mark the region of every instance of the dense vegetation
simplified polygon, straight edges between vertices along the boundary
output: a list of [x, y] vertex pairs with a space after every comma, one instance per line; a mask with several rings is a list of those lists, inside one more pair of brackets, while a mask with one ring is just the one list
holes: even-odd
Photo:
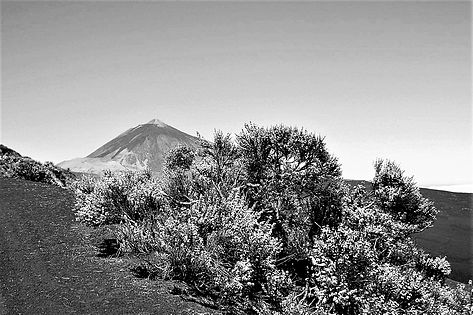
[[389, 161], [376, 161], [372, 191], [368, 192], [361, 185], [350, 190], [343, 182], [338, 162], [326, 149], [324, 139], [299, 129], [282, 126], [264, 128], [247, 124], [234, 142], [229, 135], [216, 132], [213, 142], [202, 141], [202, 148], [196, 152], [186, 147], [178, 147], [168, 154], [163, 178], [155, 179], [149, 173], [106, 173], [100, 179], [84, 178], [75, 184], [77, 218], [90, 225], [115, 224], [121, 252], [138, 253], [151, 276], [184, 280], [198, 292], [210, 298], [224, 311], [229, 313], [280, 314], [468, 314], [471, 310], [471, 298], [464, 288], [450, 288], [444, 283], [451, 269], [446, 259], [429, 255], [415, 245], [412, 236], [430, 227], [435, 219], [436, 211], [432, 203], [421, 196], [411, 177], [406, 177], [397, 165]]
[[0, 145], [0, 177], [16, 178], [39, 182], [56, 185], [61, 187], [65, 187], [73, 180], [74, 176], [71, 172], [68, 171], [56, 166], [51, 162], [42, 163], [34, 160], [28, 157], [24, 157], [15, 151], [3, 145]]

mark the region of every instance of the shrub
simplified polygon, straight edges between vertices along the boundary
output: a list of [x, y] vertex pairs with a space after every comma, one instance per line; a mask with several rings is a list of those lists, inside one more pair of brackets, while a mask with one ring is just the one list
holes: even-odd
[[6, 177], [23, 179], [33, 181], [56, 185], [62, 187], [68, 186], [72, 181], [75, 176], [70, 172], [56, 166], [52, 162], [41, 163], [27, 157], [12, 155], [4, 155], [0, 157], [0, 176]]
[[329, 154], [321, 137], [296, 128], [277, 126], [269, 128], [263, 128], [252, 125], [246, 125], [244, 130], [240, 134], [237, 139], [244, 172], [243, 182], [250, 185], [251, 189], [246, 190], [248, 201], [258, 209], [263, 210], [279, 230], [279, 236], [283, 242], [289, 241], [293, 230], [297, 235], [300, 228], [304, 229], [303, 234], [307, 235], [309, 243], [311, 237], [317, 234], [321, 226], [328, 225], [332, 226], [337, 225], [340, 220], [342, 205], [342, 192], [343, 184], [340, 168], [335, 158]]
[[412, 177], [405, 177], [400, 167], [391, 161], [376, 160], [375, 165], [375, 176], [373, 180], [373, 189], [376, 202], [382, 210], [392, 215], [394, 219], [411, 225], [414, 232], [420, 232], [432, 225], [437, 213], [433, 203], [422, 197], [419, 190], [416, 186]]
[[194, 160], [194, 153], [193, 149], [185, 146], [178, 146], [168, 151], [165, 161], [165, 168], [172, 170], [181, 169], [188, 170], [191, 166]]
[[78, 220], [94, 225], [118, 223], [117, 234], [123, 252], [139, 253], [150, 275], [184, 280], [201, 293], [211, 298], [227, 313], [282, 314], [468, 314], [471, 310], [471, 299], [463, 288], [450, 288], [444, 283], [451, 269], [446, 258], [432, 257], [417, 247], [411, 236], [429, 227], [435, 218], [436, 211], [432, 204], [421, 196], [412, 178], [406, 177], [395, 163], [388, 161], [376, 161], [372, 192], [367, 192], [362, 186], [349, 190], [343, 183], [338, 162], [327, 151], [323, 139], [299, 129], [280, 126], [269, 128], [247, 125], [234, 142], [229, 136], [217, 131], [213, 142], [203, 142], [198, 153], [180, 146], [168, 154], [163, 178], [157, 181], [148, 174], [122, 173], [107, 173], [100, 179], [84, 179], [75, 186]]
[[78, 220], [91, 225], [96, 225], [120, 223], [127, 218], [134, 220], [142, 220], [160, 209], [161, 191], [158, 181], [152, 178], [150, 172], [137, 173], [133, 172], [120, 172], [114, 173], [106, 170], [101, 178], [97, 179], [89, 176], [84, 176], [72, 185], [72, 189], [75, 193], [75, 207]]
[[450, 266], [444, 258], [432, 257], [416, 247], [411, 235], [417, 231], [411, 223], [392, 215], [391, 209], [379, 205], [376, 192], [370, 195], [361, 187], [356, 187], [346, 196], [342, 222], [336, 227], [324, 227], [321, 234], [317, 236], [310, 253], [311, 264], [302, 305], [310, 306], [325, 313], [338, 314], [467, 314], [471, 303], [463, 287], [452, 289], [445, 285], [444, 281], [450, 272]]
[[248, 208], [242, 198], [236, 193], [218, 203], [210, 204], [198, 201], [189, 207], [183, 207], [176, 211], [167, 211], [165, 216], [155, 216], [151, 221], [139, 223], [128, 221], [119, 227], [118, 234], [124, 250], [148, 253], [147, 266], [152, 275], [184, 280], [191, 284], [199, 291], [212, 297], [229, 311], [250, 309], [256, 302], [258, 297], [266, 296], [267, 299], [277, 299], [284, 295], [281, 291], [291, 284], [284, 272], [277, 269], [275, 263], [277, 255], [281, 249], [279, 242], [271, 236], [272, 226], [259, 220], [257, 213]]

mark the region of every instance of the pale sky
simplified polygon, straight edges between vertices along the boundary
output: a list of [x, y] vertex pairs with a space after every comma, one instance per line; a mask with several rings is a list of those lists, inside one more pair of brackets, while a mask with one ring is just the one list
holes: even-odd
[[377, 158], [393, 158], [422, 186], [472, 184], [471, 6], [470, 2], [299, 2], [231, 3], [201, 2], [185, 3], [148, 1], [138, 2], [87, 1], [79, 2], [1, 1], [1, 125], [0, 142], [23, 154], [39, 160], [57, 162], [87, 155], [128, 128], [156, 118], [194, 136], [196, 131], [210, 140], [215, 129], [237, 134], [247, 121], [267, 126], [281, 123], [301, 127], [326, 137], [327, 148], [340, 159], [345, 179], [369, 179], [373, 177], [373, 161]]

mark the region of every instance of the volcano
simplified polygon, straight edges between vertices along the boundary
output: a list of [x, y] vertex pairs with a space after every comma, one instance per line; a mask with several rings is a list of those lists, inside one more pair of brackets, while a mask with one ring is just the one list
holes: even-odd
[[75, 172], [99, 174], [108, 169], [113, 171], [126, 170], [143, 170], [148, 168], [155, 174], [161, 173], [165, 155], [174, 147], [181, 145], [197, 148], [199, 139], [164, 123], [158, 119], [153, 119], [147, 123], [136, 126], [124, 132], [102, 146], [84, 158], [80, 158], [64, 161], [57, 165]]

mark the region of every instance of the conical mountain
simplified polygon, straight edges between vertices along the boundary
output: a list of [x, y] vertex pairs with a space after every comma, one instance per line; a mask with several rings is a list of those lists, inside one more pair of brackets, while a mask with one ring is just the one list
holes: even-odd
[[120, 170], [142, 170], [148, 168], [153, 172], [157, 174], [161, 172], [165, 155], [173, 148], [179, 145], [184, 145], [192, 147], [197, 147], [198, 143], [198, 139], [162, 122], [158, 119], [153, 119], [147, 123], [139, 125], [124, 132], [115, 138], [105, 144], [84, 158], [75, 159], [59, 163], [59, 166], [73, 170], [72, 171], [88, 173], [100, 173], [108, 168], [113, 171]]

